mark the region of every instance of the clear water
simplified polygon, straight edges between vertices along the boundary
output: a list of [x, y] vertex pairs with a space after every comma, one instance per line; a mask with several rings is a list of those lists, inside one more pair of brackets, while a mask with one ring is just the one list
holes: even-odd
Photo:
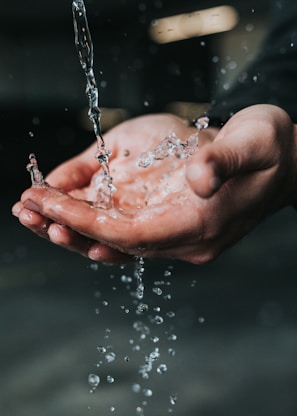
[[[175, 312], [170, 309], [164, 310], [164, 303], [171, 302], [171, 294], [168, 290], [170, 285], [171, 270], [165, 269], [162, 280], [156, 280], [151, 291], [154, 297], [152, 301], [145, 291], [145, 287], [143, 278], [145, 270], [143, 257], [136, 257], [132, 275], [122, 274], [120, 282], [126, 286], [132, 300], [131, 305], [121, 305], [120, 310], [126, 314], [135, 313], [136, 317], [131, 327], [132, 334], [129, 347], [124, 356], [119, 356], [117, 352], [117, 346], [112, 344], [112, 332], [110, 328], [106, 328], [101, 345], [97, 347], [99, 358], [97, 365], [97, 372], [88, 374], [88, 383], [93, 393], [99, 388], [103, 379], [110, 385], [116, 384], [117, 379], [112, 373], [112, 364], [122, 359], [127, 365], [131, 359], [138, 360], [138, 370], [130, 390], [134, 394], [140, 395], [141, 399], [135, 399], [135, 414], [143, 416], [149, 400], [154, 397], [154, 377], [166, 377], [170, 370], [170, 358], [175, 357], [176, 351], [174, 344], [177, 339], [177, 334], [173, 333]], [[99, 94], [93, 68], [94, 55], [93, 50], [93, 45], [88, 24], [85, 5], [82, 0], [74, 0], [72, 4], [73, 20], [76, 46], [80, 63], [86, 77], [86, 95], [88, 99], [89, 107], [88, 115], [92, 123], [97, 142], [97, 152], [95, 156], [100, 164], [100, 173], [96, 178], [96, 187], [97, 197], [95, 204], [98, 208], [107, 209], [113, 208], [113, 194], [115, 190], [109, 170], [109, 157], [111, 153], [107, 149], [102, 135], [100, 122], [101, 114], [99, 106]], [[207, 117], [202, 117], [196, 121], [197, 132], [183, 141], [173, 133], [168, 136], [151, 151], [141, 154], [138, 163], [140, 167], [149, 167], [157, 160], [162, 160], [171, 156], [181, 159], [189, 159], [197, 149], [199, 144], [198, 132], [206, 128], [209, 121]], [[46, 186], [43, 176], [38, 167], [36, 156], [32, 153], [29, 157], [27, 169], [30, 173], [32, 186]], [[168, 391], [166, 408], [167, 412], [172, 412], [177, 400], [176, 394]], [[108, 309], [110, 302], [104, 300], [95, 312], [103, 319], [101, 310]], [[109, 412], [116, 412], [116, 407], [110, 402]], [[95, 298], [100, 299], [101, 293], [97, 290]], [[204, 318], [199, 318], [200, 323], [204, 322]], [[107, 376], [105, 366], [109, 366]], [[117, 286], [112, 286], [115, 291]], [[98, 270], [97, 264], [94, 270]]]
[[[177, 401], [177, 394], [172, 385], [172, 368], [177, 365], [177, 342], [178, 336], [175, 331], [177, 322], [171, 295], [174, 285], [171, 266], [166, 267], [163, 271], [161, 266], [157, 278], [152, 281], [145, 281], [149, 266], [144, 267], [143, 258], [136, 258], [136, 266], [122, 266], [119, 270], [108, 277], [98, 276], [94, 293], [95, 303], [95, 309], [100, 308], [100, 323], [104, 325], [98, 335], [97, 358], [96, 371], [91, 372], [88, 379], [92, 394], [96, 392], [99, 401], [102, 394], [111, 397], [106, 403], [102, 414], [107, 415], [112, 407], [119, 415], [123, 415], [120, 403], [124, 395], [130, 415], [152, 415], [152, 408], [157, 407], [164, 415], [173, 412]], [[129, 323], [124, 335], [118, 333], [122, 320]], [[121, 291], [126, 291], [128, 296], [112, 296], [111, 288]], [[139, 285], [144, 287], [140, 297], [138, 291]], [[127, 378], [123, 384], [123, 370], [127, 374]], [[107, 392], [107, 388], [114, 389], [115, 393]], [[109, 291], [111, 300], [105, 296]], [[121, 387], [121, 395], [116, 394]], [[140, 304], [144, 308], [139, 312]], [[108, 306], [102, 309], [103, 304]], [[108, 328], [103, 330], [107, 324]]]
[[29, 162], [26, 167], [26, 168], [30, 174], [32, 186], [41, 186], [45, 185], [45, 184], [42, 172], [39, 170], [38, 165], [37, 159], [34, 153], [31, 153], [29, 156]]
[[[143, 152], [140, 156], [138, 162], [138, 166], [145, 168], [149, 167], [153, 164], [155, 160], [162, 160], [173, 155], [179, 159], [188, 159], [195, 153], [198, 148], [199, 142], [199, 137], [198, 132], [193, 134], [185, 141], [183, 141], [179, 138], [173, 132], [167, 136], [160, 144], [156, 146], [154, 150], [147, 152]], [[208, 127], [209, 121], [208, 117], [202, 117], [196, 120], [195, 126], [197, 127], [198, 131], [202, 131]]]
[[112, 195], [115, 189], [112, 183], [112, 178], [109, 171], [109, 157], [111, 154], [106, 148], [102, 134], [100, 121], [101, 113], [99, 106], [99, 93], [94, 73], [93, 65], [94, 59], [93, 44], [88, 24], [85, 5], [83, 0], [74, 0], [72, 3], [72, 8], [75, 39], [75, 43], [80, 63], [86, 77], [86, 95], [88, 99], [89, 107], [88, 116], [92, 123], [97, 142], [97, 150], [96, 157], [103, 171], [102, 179], [97, 185], [97, 198], [95, 205], [100, 208], [109, 209], [113, 207], [113, 200]]

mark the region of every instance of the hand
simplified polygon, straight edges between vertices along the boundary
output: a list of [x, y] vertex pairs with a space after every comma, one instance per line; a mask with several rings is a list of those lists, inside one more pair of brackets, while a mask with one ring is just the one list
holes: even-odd
[[[296, 186], [296, 131], [286, 113], [277, 107], [268, 105], [257, 105], [238, 112], [219, 132], [209, 129], [207, 139], [215, 141], [202, 147], [187, 164], [180, 162], [171, 176], [175, 192], [170, 193], [156, 192], [154, 200], [145, 205], [141, 190], [144, 183], [152, 190], [160, 181], [159, 169], [164, 174], [164, 162], [142, 172], [143, 179], [133, 189], [139, 198], [140, 210], [127, 201], [127, 189], [140, 172], [135, 167], [135, 158], [144, 142], [149, 150], [169, 132], [164, 131], [169, 116], [152, 116], [128, 122], [111, 131], [106, 138], [106, 143], [112, 143], [114, 158], [111, 164], [115, 183], [119, 179], [117, 202], [124, 196], [128, 209], [128, 215], [116, 211], [117, 219], [112, 212], [93, 209], [90, 204], [53, 189], [30, 189], [23, 194], [22, 201], [13, 208], [22, 223], [41, 235], [46, 234], [54, 242], [75, 250], [96, 260], [111, 261], [122, 261], [121, 253], [151, 257], [171, 257], [195, 263], [203, 263], [214, 259], [225, 249], [236, 242], [265, 217], [295, 200]], [[89, 184], [87, 180], [95, 170], [94, 163], [89, 163], [90, 151], [54, 171], [55, 186], [61, 186], [67, 191]], [[128, 163], [127, 178], [120, 182], [120, 172], [127, 164], [121, 152], [130, 146], [131, 151], [129, 159], [133, 166]], [[172, 128], [178, 135], [190, 131], [180, 122]], [[66, 179], [68, 172], [77, 175], [79, 165], [82, 172], [72, 180]], [[133, 142], [141, 133], [141, 144]], [[187, 179], [189, 186], [185, 186], [184, 175]], [[25, 214], [30, 216], [29, 221], [24, 219]]]
[[[123, 253], [139, 254], [139, 243], [134, 250], [132, 246], [142, 234], [142, 227], [145, 227], [144, 217], [158, 212], [152, 209], [153, 203], [160, 209], [171, 211], [170, 198], [167, 197], [169, 186], [176, 196], [185, 189], [186, 182], [184, 174], [185, 163], [173, 157], [156, 163], [151, 168], [139, 168], [136, 163], [141, 152], [153, 150], [172, 130], [184, 141], [192, 134], [197, 132], [197, 128], [189, 127], [182, 119], [169, 115], [141, 117], [121, 124], [106, 134], [104, 138], [108, 148], [113, 152], [110, 161], [110, 169], [117, 191], [114, 195], [115, 209], [108, 212], [95, 209], [90, 201], [94, 196], [93, 178], [98, 174], [99, 165], [94, 156], [96, 152], [95, 144], [80, 155], [63, 164], [53, 171], [45, 180], [52, 186], [41, 188], [31, 188], [24, 193], [21, 200], [13, 208], [13, 212], [19, 219], [21, 223], [42, 237], [48, 238], [52, 242], [78, 252], [93, 259], [108, 262], [120, 262], [131, 261], [131, 257]], [[200, 145], [212, 139], [216, 133], [210, 129], [200, 134]], [[172, 216], [164, 216], [169, 228]], [[122, 248], [126, 245], [132, 245], [128, 251]], [[109, 240], [114, 233], [115, 241]], [[75, 224], [74, 218], [82, 220]], [[149, 225], [146, 230], [154, 232]], [[162, 181], [163, 174], [169, 177]], [[115, 236], [120, 231], [121, 238]], [[168, 236], [164, 235], [165, 245]], [[159, 229], [158, 221], [156, 216], [156, 225]], [[172, 169], [172, 163], [177, 166]], [[172, 219], [175, 221], [175, 211]], [[49, 204], [47, 208], [42, 206]], [[163, 226], [167, 228], [165, 221]], [[150, 221], [147, 216], [146, 222]], [[112, 217], [118, 215], [117, 219]]]

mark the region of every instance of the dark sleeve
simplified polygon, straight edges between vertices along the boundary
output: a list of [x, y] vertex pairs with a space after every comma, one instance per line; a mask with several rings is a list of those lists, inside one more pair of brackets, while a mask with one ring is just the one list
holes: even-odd
[[255, 60], [239, 76], [233, 85], [230, 90], [214, 98], [211, 109], [208, 115], [211, 120], [225, 122], [236, 112], [245, 107], [256, 104], [274, 104], [284, 109], [291, 117], [294, 122], [297, 123], [297, 1], [290, 0], [274, 1], [273, 2], [271, 23], [266, 37], [259, 53]]

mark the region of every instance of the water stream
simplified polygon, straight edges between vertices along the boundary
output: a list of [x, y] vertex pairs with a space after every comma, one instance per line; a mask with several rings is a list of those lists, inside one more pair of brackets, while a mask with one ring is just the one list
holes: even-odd
[[[133, 308], [138, 319], [132, 325], [136, 340], [131, 340], [132, 352], [143, 350], [143, 357], [138, 366], [138, 374], [142, 380], [132, 385], [132, 391], [137, 394], [141, 390], [145, 400], [140, 401], [135, 409], [137, 415], [143, 416], [149, 399], [153, 394], [153, 388], [148, 383], [152, 373], [163, 375], [168, 372], [168, 364], [160, 346], [161, 340], [165, 346], [160, 330], [158, 335], [151, 336], [151, 331], [167, 322], [167, 327], [163, 333], [168, 341], [175, 342], [177, 337], [173, 332], [172, 320], [176, 314], [170, 309], [164, 316], [158, 303], [150, 302], [144, 292], [145, 288], [143, 277], [145, 270], [143, 257], [135, 257], [133, 277], [122, 275], [122, 282], [127, 285], [127, 289], [133, 299], [132, 308], [123, 307], [124, 312], [128, 313]], [[72, 0], [72, 7], [75, 38], [75, 43], [80, 63], [86, 78], [86, 94], [89, 106], [88, 111], [89, 118], [92, 122], [97, 144], [97, 151], [95, 155], [99, 163], [99, 173], [93, 183], [96, 188], [96, 196], [95, 207], [103, 209], [113, 209], [113, 194], [116, 190], [109, 169], [109, 157], [111, 153], [106, 147], [100, 125], [101, 112], [99, 105], [99, 94], [93, 68], [94, 60], [93, 45], [87, 19], [85, 4], [83, 0]], [[197, 131], [185, 141], [178, 138], [173, 132], [149, 152], [145, 152], [140, 155], [138, 161], [138, 166], [144, 168], [151, 166], [154, 162], [173, 156], [179, 159], [188, 159], [197, 150], [199, 142], [198, 132], [207, 128], [209, 119], [203, 116], [196, 123]], [[27, 168], [31, 177], [32, 186], [47, 186], [39, 169], [35, 154], [30, 153]], [[166, 270], [163, 279], [155, 282], [152, 290], [153, 296], [162, 297], [166, 303], [171, 300], [171, 294], [167, 292], [170, 281], [166, 280], [172, 271]], [[105, 357], [98, 363], [99, 368], [106, 362], [109, 366], [117, 357], [111, 345], [105, 346], [101, 345], [97, 351]], [[101, 376], [93, 372], [89, 374], [88, 381], [93, 394], [101, 382]], [[168, 412], [172, 412], [176, 402], [176, 394], [170, 394]], [[174, 357], [176, 349], [169, 347], [167, 353], [168, 357]], [[106, 380], [110, 384], [114, 384], [115, 378], [109, 373]], [[115, 411], [114, 404], [110, 408], [110, 413]], [[110, 328], [108, 334], [105, 334], [104, 339], [109, 339]], [[129, 362], [129, 356], [125, 355], [124, 361]], [[135, 282], [132, 289], [130, 282]], [[108, 302], [103, 303], [107, 306]]]
[[86, 77], [86, 95], [88, 99], [89, 107], [88, 116], [92, 123], [97, 142], [97, 150], [96, 157], [102, 168], [103, 172], [103, 176], [97, 186], [97, 199], [95, 204], [98, 208], [109, 209], [113, 207], [113, 200], [112, 195], [115, 189], [112, 183], [112, 178], [109, 171], [109, 156], [112, 154], [106, 148], [102, 134], [100, 121], [101, 113], [99, 106], [99, 93], [93, 69], [94, 57], [93, 44], [88, 24], [85, 5], [83, 0], [74, 0], [72, 3], [72, 8], [75, 39], [75, 43], [77, 50], [80, 63]]

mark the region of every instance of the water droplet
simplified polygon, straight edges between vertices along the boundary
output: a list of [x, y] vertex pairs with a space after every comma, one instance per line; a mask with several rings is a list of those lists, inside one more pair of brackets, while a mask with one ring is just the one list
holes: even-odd
[[159, 325], [163, 324], [164, 320], [163, 317], [159, 316], [161, 315], [156, 315], [152, 318], [151, 322], [156, 324]]
[[151, 389], [145, 389], [144, 388], [143, 393], [146, 397], [150, 397], [154, 394], [153, 393]]
[[173, 334], [172, 334], [168, 336], [168, 340], [172, 341], [176, 341], [177, 339], [177, 335]]
[[158, 160], [162, 160], [169, 156], [172, 152], [172, 147], [170, 143], [170, 142], [165, 139], [157, 146], [156, 147], [154, 153], [154, 159]]
[[176, 395], [171, 395], [170, 394], [169, 399], [171, 405], [175, 405], [177, 400], [177, 399]]
[[114, 383], [115, 380], [114, 377], [110, 376], [112, 375], [107, 375], [107, 382], [111, 384]]
[[144, 324], [144, 323], [140, 321], [136, 321], [135, 323], [134, 321], [133, 328], [138, 332], [140, 332], [147, 335], [151, 332], [150, 331], [149, 327]]
[[152, 342], [154, 343], [158, 343], [159, 341], [159, 337], [155, 336], [151, 338]]
[[147, 107], [149, 107], [149, 103], [146, 99], [144, 102], [144, 106]]
[[28, 131], [30, 132], [28, 133], [30, 138], [33, 138], [34, 137], [34, 133], [32, 131]]
[[100, 381], [100, 377], [96, 374], [92, 373], [90, 374], [89, 374], [88, 378], [88, 382], [90, 386], [90, 387], [95, 388], [99, 385]]
[[137, 314], [142, 314], [148, 311], [149, 308], [147, 304], [141, 303], [138, 305], [137, 306], [136, 310]]
[[153, 288], [152, 291], [159, 296], [162, 295], [163, 292], [161, 288]]
[[155, 350], [154, 351], [150, 353], [148, 360], [149, 361], [155, 361], [160, 358], [159, 348], [155, 348]]
[[141, 349], [139, 345], [135, 345], [133, 348], [133, 350], [134, 352], [139, 351], [141, 350], [139, 349]]
[[110, 412], [115, 412], [115, 410], [116, 410], [114, 406], [111, 406], [110, 408]]
[[171, 311], [167, 312], [166, 315], [170, 318], [176, 317], [175, 316], [175, 312]]
[[98, 346], [97, 349], [99, 353], [106, 353], [107, 350], [106, 349], [104, 346]]
[[138, 406], [136, 409], [136, 415], [139, 416], [144, 416], [144, 411], [142, 407]]
[[110, 352], [106, 354], [105, 357], [106, 361], [109, 363], [110, 363], [114, 362], [116, 358], [116, 354], [114, 352]]
[[169, 348], [168, 350], [168, 354], [173, 357], [174, 356], [176, 355], [176, 351], [172, 348]]
[[167, 365], [165, 364], [160, 364], [157, 369], [157, 372], [160, 374], [164, 374], [167, 370]]
[[138, 166], [141, 167], [146, 168], [152, 165], [154, 160], [154, 156], [153, 152], [143, 152], [140, 156], [138, 162]]
[[130, 276], [122, 275], [121, 277], [121, 281], [124, 283], [130, 283], [132, 282], [132, 278]]
[[99, 269], [99, 265], [96, 263], [91, 263], [90, 265], [90, 269], [94, 271], [97, 271]]
[[140, 385], [135, 383], [135, 384], [132, 385], [132, 391], [135, 393], [139, 393], [141, 391], [141, 387]]
[[205, 322], [205, 318], [203, 317], [199, 317], [198, 320], [199, 323], [201, 324]]

